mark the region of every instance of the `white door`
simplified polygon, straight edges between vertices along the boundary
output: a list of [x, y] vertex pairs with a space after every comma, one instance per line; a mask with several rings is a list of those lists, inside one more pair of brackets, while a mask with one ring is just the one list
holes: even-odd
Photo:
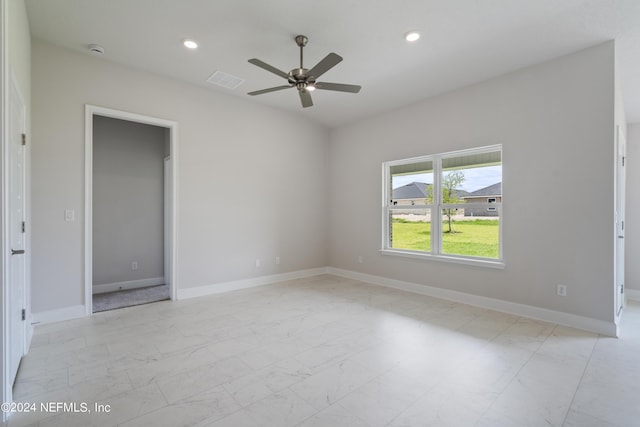
[[617, 147], [616, 170], [616, 243], [615, 268], [616, 316], [619, 316], [624, 306], [624, 291], [625, 269], [624, 263], [625, 255], [625, 243], [624, 239], [625, 233], [625, 200], [626, 174], [625, 170], [626, 142], [625, 134], [621, 128], [617, 126]]
[[9, 240], [11, 253], [9, 267], [9, 300], [10, 306], [9, 311], [10, 345], [9, 350], [10, 376], [11, 384], [15, 379], [18, 368], [25, 349], [25, 323], [24, 318], [26, 281], [25, 236], [24, 230], [25, 212], [25, 182], [26, 178], [25, 161], [25, 147], [23, 143], [25, 128], [25, 106], [13, 80], [10, 87], [9, 131], [10, 136], [9, 143]]

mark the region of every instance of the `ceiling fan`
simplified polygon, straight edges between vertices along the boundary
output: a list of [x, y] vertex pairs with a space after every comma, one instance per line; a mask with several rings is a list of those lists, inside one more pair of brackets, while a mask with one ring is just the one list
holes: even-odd
[[284, 78], [288, 81], [287, 85], [279, 86], [251, 92], [247, 94], [253, 96], [295, 87], [298, 91], [303, 108], [313, 106], [313, 104], [310, 92], [316, 89], [355, 93], [360, 92], [361, 86], [345, 84], [321, 82], [315, 80], [339, 63], [343, 58], [335, 53], [330, 53], [316, 65], [310, 69], [303, 68], [303, 49], [309, 40], [305, 35], [297, 35], [294, 40], [300, 48], [300, 67], [292, 69], [288, 74], [256, 58], [251, 58], [248, 62]]

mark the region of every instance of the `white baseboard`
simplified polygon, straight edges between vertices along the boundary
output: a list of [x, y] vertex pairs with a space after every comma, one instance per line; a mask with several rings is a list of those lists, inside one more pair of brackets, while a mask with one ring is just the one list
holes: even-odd
[[[429, 296], [498, 311], [524, 317], [563, 325], [609, 336], [617, 336], [617, 327], [615, 323], [547, 309], [435, 287], [372, 275], [331, 267], [324, 267], [234, 281], [177, 290], [177, 299], [186, 299], [267, 285], [284, 281], [316, 276], [323, 274], [329, 274], [373, 284]], [[85, 307], [82, 305], [33, 314], [33, 323], [48, 323], [85, 317]], [[627, 289], [625, 292], [628, 299], [640, 301], [640, 291]]]
[[32, 324], [43, 324], [74, 319], [81, 318], [86, 316], [84, 305], [76, 305], [59, 309], [36, 313], [31, 314], [33, 319]]
[[266, 276], [262, 276], [253, 278], [228, 282], [224, 282], [211, 285], [182, 289], [178, 289], [177, 294], [178, 299], [186, 299], [238, 290], [254, 287], [267, 285], [279, 282], [315, 276], [327, 273], [327, 268], [324, 267], [320, 268], [316, 268]]
[[491, 298], [474, 295], [456, 291], [408, 282], [341, 269], [328, 267], [327, 273], [364, 282], [425, 295], [484, 308], [524, 317], [558, 324], [609, 336], [617, 336], [617, 327], [615, 323], [547, 309]]
[[624, 291], [625, 296], [627, 300], [631, 300], [640, 302], [640, 290], [638, 290], [626, 288]]
[[93, 294], [97, 294], [117, 291], [122, 290], [127, 290], [139, 288], [152, 286], [161, 285], [166, 283], [164, 277], [159, 277], [155, 278], [151, 278], [120, 282], [109, 283], [96, 285], [93, 285]]

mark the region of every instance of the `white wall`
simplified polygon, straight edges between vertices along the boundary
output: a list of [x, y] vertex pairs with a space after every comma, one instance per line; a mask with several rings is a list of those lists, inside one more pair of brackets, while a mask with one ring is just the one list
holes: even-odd
[[628, 290], [632, 290], [638, 295], [640, 295], [640, 194], [637, 183], [640, 183], [640, 123], [630, 124], [627, 128], [627, 175], [626, 179], [627, 187], [626, 207], [625, 260], [625, 285]]
[[[330, 228], [330, 265], [334, 267], [579, 315], [608, 322], [614, 322], [613, 244], [614, 114], [614, 44], [608, 43], [428, 100], [418, 104], [335, 130], [331, 135], [330, 158], [331, 199]], [[381, 238], [381, 162], [486, 145], [503, 144], [504, 244], [505, 270], [395, 257], [379, 254]], [[556, 284], [568, 285], [568, 295], [564, 298], [556, 296]], [[364, 264], [356, 262], [359, 255], [364, 256]]]
[[[94, 286], [147, 279], [164, 278], [164, 169], [165, 141], [169, 130], [161, 127], [98, 116], [93, 117], [93, 255], [92, 269]], [[137, 270], [131, 270], [134, 260], [137, 264]]]
[[[84, 103], [171, 120], [178, 122], [178, 242], [177, 286], [181, 289], [218, 284], [258, 276], [325, 266], [327, 262], [327, 207], [328, 130], [303, 118], [261, 106], [243, 99], [136, 70], [34, 41], [33, 46], [33, 229], [33, 312], [44, 312], [83, 304], [83, 207]], [[64, 209], [76, 209], [78, 221], [64, 222]], [[262, 267], [255, 268], [255, 258], [263, 259]], [[281, 265], [275, 265], [274, 257], [281, 256]]]
[[[16, 80], [19, 89], [24, 100], [27, 111], [30, 111], [31, 103], [31, 39], [28, 20], [24, 0], [8, 0], [8, 18], [9, 22], [8, 31], [8, 47], [9, 67], [13, 76]], [[27, 124], [28, 130], [30, 125], [30, 117], [27, 113]]]

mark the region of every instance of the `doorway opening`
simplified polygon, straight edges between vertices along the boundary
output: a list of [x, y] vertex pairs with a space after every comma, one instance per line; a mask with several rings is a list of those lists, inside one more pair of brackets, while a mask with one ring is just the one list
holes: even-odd
[[175, 274], [176, 190], [177, 123], [171, 121], [88, 105], [87, 104], [85, 122], [85, 311], [88, 316], [96, 312], [176, 298]]

